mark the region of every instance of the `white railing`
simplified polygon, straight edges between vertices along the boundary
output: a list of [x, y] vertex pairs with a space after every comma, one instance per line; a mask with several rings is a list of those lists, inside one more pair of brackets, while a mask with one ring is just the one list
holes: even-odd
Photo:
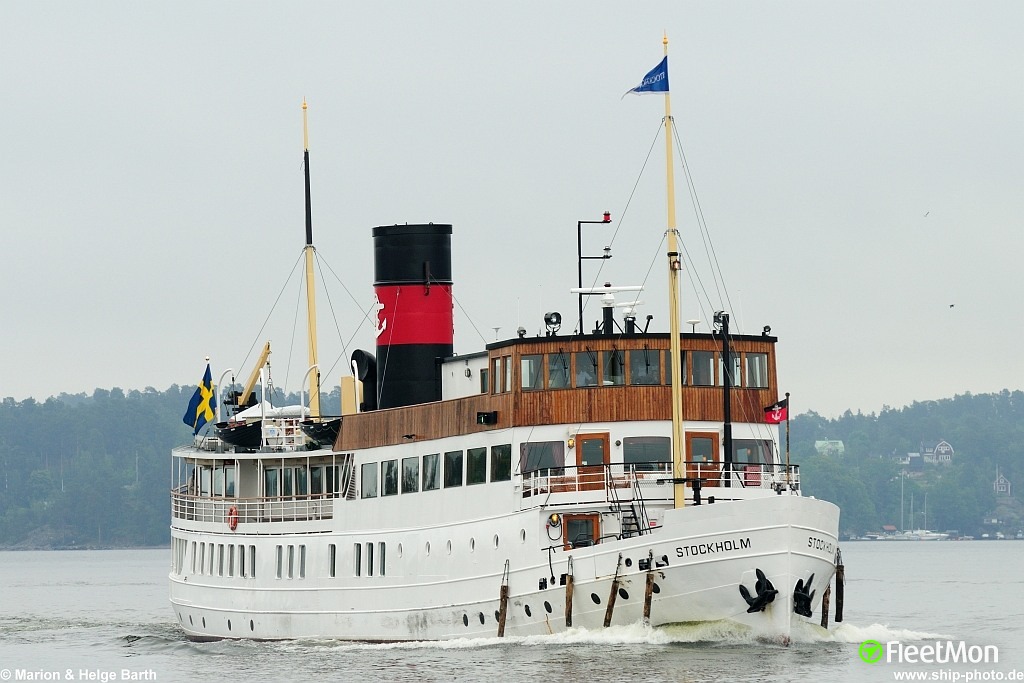
[[[673, 475], [670, 463], [657, 463], [618, 464], [587, 466], [566, 466], [533, 470], [522, 475], [522, 498], [565, 494], [572, 494], [584, 501], [627, 502], [638, 498], [648, 502], [673, 499]], [[799, 466], [793, 465], [754, 463], [731, 463], [731, 473], [725, 471], [721, 463], [697, 462], [687, 461], [685, 474], [679, 476], [688, 479], [688, 485], [693, 488], [692, 480], [699, 478], [703, 497], [714, 496], [721, 499], [732, 497], [726, 494], [748, 489], [799, 491]]]
[[214, 498], [191, 495], [179, 490], [171, 491], [172, 518], [192, 521], [228, 524], [233, 508], [239, 524], [261, 522], [302, 521], [324, 520], [333, 518], [334, 498], [326, 494], [284, 497], [242, 498]]

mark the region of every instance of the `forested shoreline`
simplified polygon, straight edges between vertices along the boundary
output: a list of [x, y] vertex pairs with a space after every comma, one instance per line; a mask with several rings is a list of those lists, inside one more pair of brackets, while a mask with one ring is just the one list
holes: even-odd
[[[170, 449], [190, 440], [190, 431], [180, 419], [196, 387], [173, 385], [162, 392], [148, 386], [145, 390], [97, 389], [92, 394], [60, 395], [43, 401], [4, 399], [0, 404], [0, 549], [37, 549], [162, 546], [168, 544]], [[997, 529], [1013, 533], [1022, 522], [1016, 498], [997, 497], [992, 487], [997, 471], [1024, 488], [1024, 392], [1006, 390], [995, 394], [962, 395], [866, 414], [848, 412], [832, 420], [812, 412], [795, 416], [791, 423], [791, 459], [800, 465], [804, 493], [836, 502], [842, 507], [842, 532], [856, 535], [900, 523], [901, 454], [918, 451], [922, 443], [947, 441], [956, 450], [950, 465], [929, 465], [902, 480], [906, 509], [912, 495], [921, 507], [927, 494], [927, 523], [932, 528], [976, 535]], [[815, 441], [843, 440], [845, 453], [824, 455], [815, 451]], [[912, 525], [907, 508], [903, 515], [907, 527], [925, 525], [918, 506]], [[338, 388], [322, 397], [323, 406], [338, 405]], [[298, 398], [279, 395], [276, 403]]]

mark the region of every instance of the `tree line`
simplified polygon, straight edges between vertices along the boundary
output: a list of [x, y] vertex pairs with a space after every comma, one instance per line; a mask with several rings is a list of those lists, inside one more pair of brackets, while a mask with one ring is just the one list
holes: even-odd
[[[0, 401], [0, 547], [46, 548], [156, 546], [169, 543], [170, 449], [190, 441], [191, 433], [181, 418], [196, 386], [173, 385], [166, 390], [97, 389], [91, 394], [62, 394], [42, 402], [6, 398]], [[977, 535], [985, 531], [984, 518], [996, 514], [1012, 517], [991, 490], [997, 466], [1011, 481], [1024, 488], [1024, 392], [1004, 391], [996, 394], [964, 395], [937, 401], [927, 401], [896, 409], [887, 407], [877, 414], [848, 413], [831, 420], [812, 412], [794, 417], [791, 423], [792, 459], [800, 464], [804, 493], [839, 503], [842, 510], [842, 530], [857, 534], [900, 523], [900, 467], [891, 456], [918, 450], [922, 441], [947, 440], [956, 450], [952, 465], [929, 467], [920, 475], [903, 479], [906, 527], [925, 525], [920, 514], [927, 494], [927, 526]], [[817, 454], [815, 440], [842, 439], [847, 449], [841, 457]], [[326, 413], [340, 405], [339, 388], [321, 396]], [[298, 403], [298, 396], [277, 392], [274, 404]], [[909, 521], [909, 500], [915, 499], [915, 524]]]

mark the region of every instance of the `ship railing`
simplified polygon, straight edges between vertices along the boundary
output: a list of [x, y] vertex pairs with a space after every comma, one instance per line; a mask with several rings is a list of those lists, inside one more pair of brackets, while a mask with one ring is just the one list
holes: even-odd
[[[539, 468], [522, 474], [522, 498], [571, 494], [581, 502], [602, 502], [618, 503], [639, 500], [647, 502], [671, 500], [674, 492], [664, 484], [674, 478], [670, 461], [623, 463], [586, 466], [564, 466]], [[700, 479], [704, 498], [714, 496], [719, 500], [744, 497], [741, 492], [746, 490], [785, 491], [799, 491], [799, 466], [757, 462], [732, 462], [728, 468], [718, 462], [702, 461], [685, 461], [685, 474], [679, 475], [688, 479]]]
[[243, 498], [199, 496], [187, 493], [184, 486], [171, 491], [172, 507], [172, 518], [190, 521], [228, 524], [233, 508], [239, 524], [252, 523], [294, 521], [315, 521], [333, 518], [334, 497], [329, 494]]

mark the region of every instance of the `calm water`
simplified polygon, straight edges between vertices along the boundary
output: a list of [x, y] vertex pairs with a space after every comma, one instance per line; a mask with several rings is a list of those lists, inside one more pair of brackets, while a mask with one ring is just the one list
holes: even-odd
[[[8, 672], [15, 681], [19, 670], [60, 672], [57, 680], [82, 680], [81, 670], [96, 672], [93, 679], [120, 680], [124, 670], [145, 681], [349, 680], [416, 681], [426, 680], [589, 681], [787, 681], [792, 680], [893, 681], [900, 672], [923, 671], [941, 678], [942, 671], [973, 672], [1007, 680], [1024, 666], [1024, 541], [915, 543], [851, 542], [842, 548], [847, 569], [846, 622], [827, 631], [808, 625], [790, 647], [755, 642], [738, 631], [712, 626], [684, 626], [652, 630], [639, 625], [534, 638], [464, 640], [438, 644], [366, 645], [326, 641], [189, 643], [174, 624], [167, 598], [168, 550], [48, 552], [0, 552], [0, 680]], [[970, 665], [868, 664], [858, 658], [858, 644], [867, 638], [921, 645], [938, 638], [999, 647], [999, 663]]]

